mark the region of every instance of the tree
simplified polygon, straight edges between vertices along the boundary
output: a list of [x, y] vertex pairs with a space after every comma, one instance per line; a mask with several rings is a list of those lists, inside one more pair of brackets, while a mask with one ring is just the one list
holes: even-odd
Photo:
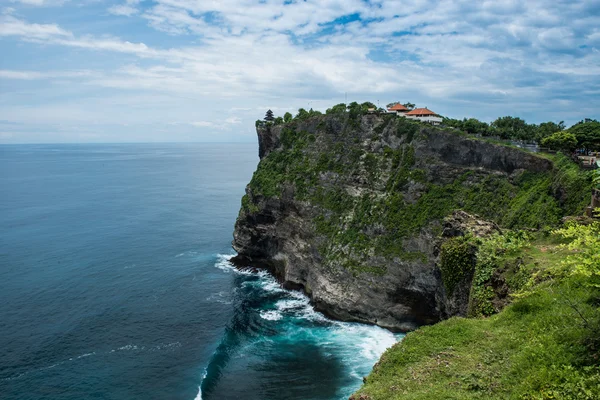
[[413, 103], [408, 102], [403, 104], [402, 105], [410, 110], [414, 109], [415, 108], [415, 104]]
[[559, 131], [541, 140], [541, 144], [543, 147], [547, 147], [554, 150], [560, 150], [569, 152], [574, 150], [577, 146], [578, 142], [576, 136], [570, 132], [564, 131]]
[[349, 117], [350, 119], [354, 119], [362, 115], [362, 106], [356, 102], [351, 102], [347, 107], [347, 108], [349, 112]]
[[537, 128], [536, 139], [539, 144], [543, 139], [552, 135], [557, 132], [564, 130], [564, 121], [562, 121], [557, 124], [553, 122], [547, 122], [541, 123]]
[[369, 102], [365, 102], [361, 104], [361, 108], [363, 113], [367, 113], [369, 109], [377, 109], [377, 106], [373, 103]]
[[285, 123], [291, 122], [293, 118], [293, 116], [290, 112], [286, 112], [284, 115], [283, 119]]
[[298, 112], [295, 117], [295, 118], [300, 119], [305, 119], [309, 117], [309, 112], [304, 109], [305, 108], [300, 108], [298, 111]]
[[343, 113], [345, 113], [347, 109], [347, 105], [344, 103], [340, 103], [326, 110], [326, 114]]
[[446, 126], [456, 128], [462, 130], [463, 128], [463, 121], [459, 120], [460, 119], [447, 118], [443, 118], [442, 124]]
[[586, 119], [579, 122], [573, 126], [568, 129], [567, 131], [575, 135], [578, 143], [578, 147], [589, 150], [600, 150], [600, 122], [590, 119]]
[[319, 115], [323, 115], [322, 114], [320, 111], [316, 110], [313, 110], [312, 107], [308, 112], [309, 116], [311, 117]]
[[459, 129], [470, 134], [479, 134], [485, 136], [489, 134], [489, 124], [485, 122], [480, 121], [474, 118], [465, 119], [461, 120], [449, 118], [443, 118], [443, 125]]
[[284, 121], [282, 117], [276, 117], [274, 120], [274, 125], [279, 125], [283, 123]]
[[274, 118], [272, 110], [269, 109], [266, 113], [264, 120], [268, 122], [272, 122], [275, 118]]
[[487, 123], [480, 121], [474, 118], [470, 118], [468, 119], [464, 119], [462, 125], [462, 129], [466, 132], [470, 134], [480, 134], [485, 136], [488, 132], [489, 126]]
[[495, 134], [499, 135], [502, 139], [535, 140], [535, 126], [527, 124], [523, 119], [517, 117], [505, 116], [506, 117], [501, 117], [492, 122], [490, 126]]

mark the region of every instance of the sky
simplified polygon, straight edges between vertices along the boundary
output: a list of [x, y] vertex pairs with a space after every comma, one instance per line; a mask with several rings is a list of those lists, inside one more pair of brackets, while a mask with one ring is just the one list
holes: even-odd
[[345, 101], [371, 101], [382, 106], [394, 101], [411, 102], [452, 118], [474, 117], [489, 122], [502, 115], [518, 116], [532, 123], [565, 121], [568, 126], [584, 118], [600, 118], [600, 0], [482, 0], [399, 0], [219, 0], [0, 0], [0, 143], [123, 142], [256, 142], [254, 124], [270, 107], [278, 116], [301, 107], [322, 110]]

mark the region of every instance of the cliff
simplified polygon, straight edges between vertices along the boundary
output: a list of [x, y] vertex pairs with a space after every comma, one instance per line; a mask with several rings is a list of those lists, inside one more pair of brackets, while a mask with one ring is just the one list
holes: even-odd
[[260, 164], [246, 190], [235, 228], [233, 246], [239, 255], [232, 260], [238, 265], [268, 268], [289, 287], [303, 289], [311, 298], [316, 308], [335, 318], [374, 324], [394, 330], [406, 331], [456, 315], [467, 314], [470, 273], [461, 274], [450, 287], [440, 267], [440, 247], [445, 238], [467, 233], [484, 234], [504, 228], [535, 228], [559, 222], [562, 216], [572, 213], [581, 205], [580, 193], [565, 184], [556, 168], [550, 160], [512, 148], [470, 138], [453, 131], [436, 128], [389, 115], [360, 115], [352, 117], [347, 113], [311, 117], [276, 126], [258, 126]]

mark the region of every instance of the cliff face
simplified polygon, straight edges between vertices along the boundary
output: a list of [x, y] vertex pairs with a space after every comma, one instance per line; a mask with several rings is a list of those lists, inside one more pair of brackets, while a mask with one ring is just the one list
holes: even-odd
[[[444, 286], [438, 263], [441, 239], [470, 231], [480, 235], [499, 229], [496, 225], [511, 227], [535, 227], [557, 221], [566, 211], [557, 193], [565, 193], [553, 180], [553, 164], [548, 160], [511, 148], [467, 138], [455, 132], [426, 126], [392, 116], [367, 115], [350, 118], [347, 113], [314, 117], [283, 125], [258, 128], [260, 163], [246, 191], [235, 228], [233, 246], [238, 253], [234, 260], [237, 265], [268, 268], [289, 287], [303, 289], [311, 298], [316, 308], [335, 318], [375, 324], [395, 330], [411, 330], [420, 325], [434, 323], [449, 316], [465, 313], [468, 300], [468, 277], [450, 292]], [[459, 209], [482, 216], [477, 218], [455, 211]]]

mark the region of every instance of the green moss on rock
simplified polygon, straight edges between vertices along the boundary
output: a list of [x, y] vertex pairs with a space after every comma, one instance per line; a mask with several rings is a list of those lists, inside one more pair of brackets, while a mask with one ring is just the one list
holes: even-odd
[[[401, 138], [401, 143], [392, 147], [381, 137], [382, 145], [375, 150], [371, 141], [360, 140], [360, 124], [349, 126], [341, 133], [332, 128], [333, 121], [320, 121], [316, 130], [309, 131], [298, 126], [296, 122], [283, 126], [280, 135], [281, 146], [262, 159], [249, 185], [254, 199], [280, 197], [284, 187], [294, 188], [294, 200], [307, 202], [313, 205], [315, 232], [321, 239], [319, 249], [326, 263], [333, 266], [353, 265], [352, 270], [362, 270], [361, 265], [368, 265], [373, 257], [395, 258], [406, 261], [427, 260], [422, 252], [405, 250], [404, 241], [426, 227], [433, 221], [441, 219], [458, 209], [473, 213], [507, 228], [537, 228], [558, 223], [565, 214], [574, 212], [583, 202], [583, 193], [592, 180], [575, 174], [573, 164], [563, 159], [556, 159], [554, 171], [534, 172], [524, 171], [509, 178], [506, 174], [488, 172], [484, 173], [465, 169], [450, 182], [443, 184], [434, 179], [436, 159], [417, 161], [415, 147], [423, 137], [432, 133], [416, 122], [398, 118], [381, 122], [378, 127], [385, 125], [385, 131]], [[371, 267], [365, 267], [363, 271], [372, 271]]]

